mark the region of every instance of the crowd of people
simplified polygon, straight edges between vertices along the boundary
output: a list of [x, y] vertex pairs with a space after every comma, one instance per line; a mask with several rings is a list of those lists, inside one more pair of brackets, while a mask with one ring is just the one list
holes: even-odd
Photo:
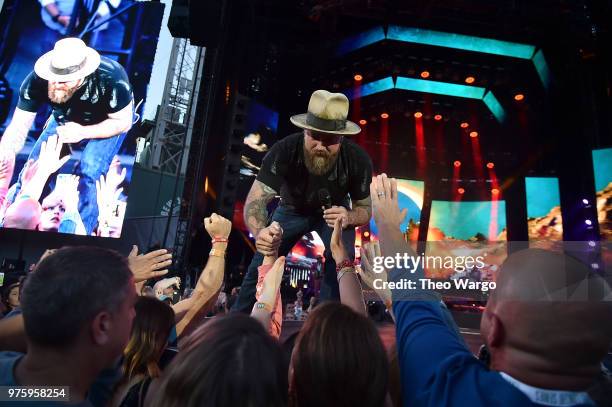
[[[22, 312], [0, 319], [0, 386], [69, 386], [72, 406], [331, 406], [583, 406], [610, 405], [612, 383], [601, 364], [612, 343], [612, 305], [609, 285], [578, 262], [562, 254], [532, 248], [512, 254], [502, 266], [496, 291], [492, 294], [482, 318], [481, 335], [490, 355], [488, 365], [476, 358], [465, 345], [449, 313], [437, 293], [424, 290], [377, 290], [383, 301], [392, 309], [396, 325], [396, 345], [386, 350], [374, 322], [367, 317], [361, 283], [369, 285], [375, 277], [391, 282], [419, 278], [420, 274], [392, 268], [378, 275], [372, 271], [373, 257], [412, 253], [399, 230], [403, 215], [398, 206], [396, 181], [383, 175], [375, 177], [370, 185], [374, 216], [379, 232], [379, 242], [362, 248], [360, 267], [357, 272], [343, 243], [342, 219], [336, 219], [329, 245], [337, 267], [340, 301], [325, 301], [315, 307], [298, 333], [280, 343], [283, 324], [280, 290], [285, 258], [274, 251], [267, 252], [258, 268], [255, 303], [249, 314], [235, 312], [204, 318], [216, 306], [223, 281], [227, 244], [232, 222], [214, 213], [203, 221], [214, 247], [190, 297], [170, 304], [161, 299], [180, 287], [180, 279], [164, 279], [148, 291], [146, 282], [164, 277], [173, 258], [163, 249], [140, 255], [135, 247], [128, 257], [98, 247], [67, 247], [46, 253], [19, 286], [17, 299], [8, 303]], [[275, 235], [284, 231], [274, 222], [270, 227]]]

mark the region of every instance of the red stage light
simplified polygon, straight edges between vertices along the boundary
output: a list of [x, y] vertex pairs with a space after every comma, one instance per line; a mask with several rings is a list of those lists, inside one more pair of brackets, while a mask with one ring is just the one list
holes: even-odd
[[383, 113], [380, 115], [382, 119], [387, 119], [389, 116], [389, 114], [385, 113]]
[[486, 164], [487, 168], [492, 169], [494, 168], [494, 163], [490, 162], [489, 162]]
[[518, 101], [522, 101], [524, 99], [524, 95], [520, 93], [519, 93], [514, 96], [514, 100]]
[[465, 78], [465, 83], [470, 84], [474, 83], [475, 82], [475, 78], [473, 76], [469, 76]]
[[354, 80], [357, 81], [362, 81], [363, 77], [361, 76], [363, 75], [358, 74], [354, 75]]
[[430, 75], [431, 74], [427, 71], [422, 71], [420, 75], [423, 78], [428, 78]]
[[366, 238], [370, 236], [370, 233], [368, 231], [364, 231], [363, 236]]
[[415, 118], [420, 118], [424, 115], [420, 112], [415, 112], [414, 115]]
[[434, 117], [435, 120], [438, 121], [442, 119], [442, 115], [438, 114], [437, 113]]
[[470, 132], [469, 136], [473, 138], [478, 137], [478, 133], [477, 131], [473, 131], [471, 132]]
[[466, 128], [470, 125], [466, 122], [462, 122], [460, 125], [460, 127], [465, 129]]
[[499, 194], [499, 189], [495, 188], [494, 187], [491, 191], [492, 194], [495, 195]]
[[465, 192], [464, 188], [458, 188], [457, 191], [459, 194], [464, 194]]
[[458, 161], [454, 161], [453, 165], [456, 167], [460, 167], [461, 166], [461, 162], [457, 160]]
[[362, 125], [362, 126], [367, 124], [367, 121], [365, 119], [361, 119], [360, 121], [359, 119], [359, 124]]

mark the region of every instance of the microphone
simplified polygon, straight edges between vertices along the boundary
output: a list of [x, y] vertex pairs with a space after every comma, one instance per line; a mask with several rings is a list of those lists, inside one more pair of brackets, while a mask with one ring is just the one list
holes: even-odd
[[321, 206], [322, 206], [326, 209], [330, 209], [332, 206], [331, 196], [329, 190], [324, 188], [318, 191], [318, 195]]

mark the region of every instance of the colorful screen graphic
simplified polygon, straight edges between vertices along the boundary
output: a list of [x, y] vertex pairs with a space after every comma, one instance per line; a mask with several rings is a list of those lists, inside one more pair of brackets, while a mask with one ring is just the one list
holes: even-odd
[[592, 150], [596, 193], [597, 201], [597, 213], [600, 232], [602, 241], [612, 241], [612, 206], [610, 202], [612, 202], [612, 148]]
[[560, 202], [560, 196], [558, 179], [553, 177], [526, 177], [525, 180], [527, 207], [528, 227], [529, 240], [548, 240], [559, 241], [563, 239], [563, 232]]
[[[477, 281], [494, 281], [496, 273], [507, 256], [506, 239], [506, 215], [505, 200], [488, 201], [461, 202], [455, 201], [437, 201], [432, 202], [425, 255], [450, 261], [437, 262], [433, 261], [425, 269], [425, 273], [429, 278], [444, 279], [469, 279]], [[469, 269], [455, 267], [459, 258], [466, 258], [466, 256], [482, 259], [482, 267], [473, 267]]]
[[95, 10], [86, 2], [63, 1], [51, 2], [14, 2], [13, 16], [0, 45], [4, 77], [0, 76], [5, 103], [0, 112], [0, 227], [120, 238], [127, 203], [142, 109], [146, 96], [165, 5], [158, 2], [133, 2], [125, 0], [110, 0], [106, 2], [93, 2], [98, 6]]

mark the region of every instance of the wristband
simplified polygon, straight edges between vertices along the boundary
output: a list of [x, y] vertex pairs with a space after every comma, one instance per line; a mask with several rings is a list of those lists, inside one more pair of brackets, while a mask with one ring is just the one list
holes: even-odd
[[340, 272], [343, 268], [349, 267], [353, 267], [354, 265], [353, 261], [349, 260], [351, 259], [347, 259], [336, 265], [336, 273]]
[[226, 238], [216, 236], [212, 238], [212, 243], [227, 243], [228, 241], [228, 239]]
[[225, 258], [225, 252], [224, 250], [214, 249], [214, 248], [209, 252], [209, 256], [211, 256]]
[[255, 305], [256, 309], [263, 309], [271, 313], [273, 312], [272, 306], [271, 306], [268, 304], [261, 302], [257, 302]]
[[61, 14], [57, 14], [57, 15], [51, 17], [51, 19], [52, 21], [57, 23], [60, 17], [62, 17], [62, 15]]

